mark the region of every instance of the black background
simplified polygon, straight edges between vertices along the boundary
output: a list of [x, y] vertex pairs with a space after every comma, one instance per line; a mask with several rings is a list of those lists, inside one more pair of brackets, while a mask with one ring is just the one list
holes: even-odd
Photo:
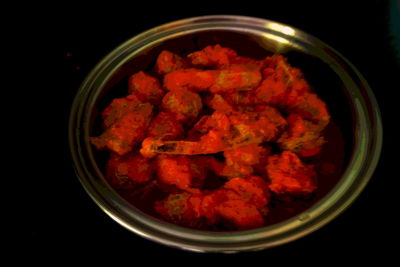
[[[67, 261], [98, 260], [102, 261], [123, 259], [133, 264], [142, 259], [153, 261], [160, 259], [165, 262], [188, 264], [196, 262], [210, 264], [218, 259], [226, 261], [244, 259], [250, 264], [269, 264], [273, 261], [283, 263], [306, 263], [321, 262], [320, 257], [326, 262], [348, 259], [363, 260], [377, 259], [381, 261], [392, 259], [395, 245], [389, 241], [399, 237], [395, 228], [395, 215], [399, 210], [393, 197], [394, 179], [398, 179], [398, 174], [389, 172], [394, 161], [391, 153], [395, 145], [393, 131], [388, 130], [397, 114], [394, 92], [399, 90], [399, 54], [399, 50], [392, 41], [390, 15], [389, 1], [320, 1], [320, 3], [304, 1], [255, 2], [238, 0], [238, 3], [220, 3], [187, 2], [180, 4], [150, 2], [146, 4], [135, 2], [128, 4], [107, 3], [103, 6], [87, 7], [66, 3], [50, 7], [36, 17], [37, 27], [44, 36], [38, 35], [35, 41], [51, 59], [40, 73], [42, 80], [38, 97], [44, 102], [36, 107], [45, 119], [39, 122], [29, 122], [40, 128], [48, 129], [52, 133], [34, 144], [33, 150], [44, 150], [50, 156], [39, 158], [39, 168], [46, 166], [33, 183], [35, 187], [29, 196], [30, 220], [27, 235], [29, 252], [33, 252], [34, 259], [41, 262], [53, 258]], [[140, 237], [126, 230], [101, 211], [85, 192], [74, 173], [70, 157], [67, 138], [68, 118], [71, 104], [80, 84], [94, 65], [119, 44], [139, 33], [155, 26], [175, 20], [195, 16], [212, 14], [229, 14], [253, 16], [282, 22], [303, 30], [319, 38], [339, 51], [357, 67], [369, 83], [379, 103], [383, 119], [384, 131], [384, 144], [381, 159], [372, 179], [360, 196], [344, 213], [319, 230], [297, 241], [260, 252], [241, 253], [233, 255], [199, 254], [166, 247]], [[42, 143], [51, 144], [44, 147]]]

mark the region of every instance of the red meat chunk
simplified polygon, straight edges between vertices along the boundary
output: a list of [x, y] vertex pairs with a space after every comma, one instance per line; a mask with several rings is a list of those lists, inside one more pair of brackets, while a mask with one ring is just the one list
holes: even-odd
[[133, 146], [139, 143], [145, 137], [145, 133], [151, 119], [153, 107], [150, 103], [142, 103], [134, 96], [129, 96], [124, 100], [117, 100], [112, 102], [105, 115], [104, 125], [109, 127], [98, 137], [91, 137], [90, 140], [95, 147], [101, 150], [106, 148], [120, 155], [126, 154], [132, 150]]
[[313, 156], [319, 153], [324, 142], [324, 138], [320, 136], [320, 127], [312, 122], [305, 120], [298, 114], [292, 113], [287, 119], [289, 127], [287, 131], [283, 134], [277, 142], [283, 150], [288, 150], [297, 154], [303, 157]]
[[110, 158], [107, 164], [106, 173], [106, 178], [111, 184], [117, 188], [122, 189], [132, 189], [135, 184], [140, 184], [145, 183], [151, 180], [155, 169], [151, 162], [142, 156], [138, 153], [129, 153], [123, 156], [113, 153]]
[[186, 121], [195, 119], [199, 114], [202, 108], [202, 101], [200, 96], [196, 93], [186, 90], [181, 90], [179, 91], [172, 91], [167, 93], [164, 97], [162, 101], [162, 108], [167, 112], [173, 113], [178, 121]]
[[202, 50], [189, 54], [188, 57], [192, 65], [196, 66], [211, 67], [223, 67], [229, 65], [237, 56], [237, 52], [231, 49], [223, 47], [217, 44], [218, 45], [210, 46], [212, 45], [206, 47]]
[[144, 102], [148, 102], [155, 105], [159, 104], [164, 94], [164, 93], [159, 82], [156, 78], [151, 76], [141, 71], [135, 74], [134, 74], [129, 78], [128, 85], [128, 92], [136, 96], [140, 101]]
[[205, 178], [207, 173], [205, 168], [194, 158], [190, 158], [186, 156], [175, 156], [159, 155], [156, 160], [157, 172], [159, 181], [166, 184], [173, 185], [180, 189], [190, 192], [198, 193], [201, 186]]
[[175, 139], [183, 134], [184, 130], [180, 122], [176, 119], [174, 114], [166, 112], [160, 112], [154, 117], [149, 126], [147, 132], [147, 137], [152, 137], [156, 139], [169, 140]]
[[285, 151], [278, 155], [269, 156], [267, 167], [266, 166], [267, 173], [271, 182], [269, 186], [270, 189], [277, 194], [305, 194], [313, 192], [317, 188], [315, 181], [316, 174], [313, 165], [306, 165], [300, 160], [296, 154], [288, 151]]
[[156, 70], [159, 74], [164, 75], [173, 71], [182, 69], [186, 67], [188, 65], [183, 58], [178, 55], [166, 50], [163, 50], [159, 55], [156, 62], [156, 67], [155, 65]]

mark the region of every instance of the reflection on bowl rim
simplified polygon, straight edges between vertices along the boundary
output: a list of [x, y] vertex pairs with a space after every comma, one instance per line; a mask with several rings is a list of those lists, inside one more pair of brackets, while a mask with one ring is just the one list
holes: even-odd
[[[171, 246], [194, 251], [231, 252], [247, 250], [256, 250], [274, 246], [294, 240], [314, 231], [329, 222], [350, 205], [363, 189], [371, 177], [379, 159], [382, 142], [382, 129], [379, 108], [370, 88], [365, 80], [352, 64], [339, 53], [318, 39], [304, 32], [285, 24], [263, 19], [243, 16], [213, 15], [184, 19], [158, 26], [129, 39], [106, 56], [91, 72], [82, 84], [72, 105], [69, 128], [69, 138], [71, 151], [77, 176], [87, 192], [102, 210], [124, 227], [148, 239]], [[307, 46], [306, 52], [316, 56], [330, 66], [337, 74], [346, 86], [353, 102], [355, 121], [355, 138], [354, 151], [343, 177], [328, 194], [303, 213], [280, 223], [251, 230], [231, 232], [209, 232], [190, 229], [167, 223], [144, 213], [134, 207], [125, 200], [107, 184], [94, 159], [91, 146], [88, 141], [90, 129], [90, 111], [96, 100], [100, 90], [116, 69], [143, 49], [157, 42], [187, 34], [208, 30], [222, 30], [257, 34], [275, 42], [277, 51], [289, 46], [302, 50]]]

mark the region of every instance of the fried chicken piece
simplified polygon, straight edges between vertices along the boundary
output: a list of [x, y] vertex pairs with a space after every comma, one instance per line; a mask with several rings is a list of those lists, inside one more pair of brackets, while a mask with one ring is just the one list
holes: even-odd
[[271, 57], [270, 56], [268, 66], [263, 71], [264, 79], [259, 87], [256, 89], [255, 94], [257, 98], [265, 103], [282, 107], [286, 107], [288, 100], [288, 95], [292, 93], [293, 94], [300, 95], [311, 90], [311, 88], [305, 80], [300, 70], [289, 65], [285, 59], [285, 58], [280, 55], [275, 55]]
[[225, 93], [221, 94], [221, 96], [226, 102], [228, 104], [237, 109], [237, 107], [242, 107], [242, 108], [255, 105], [261, 104], [265, 104], [263, 101], [256, 97], [255, 90], [250, 90], [252, 91], [238, 91]]
[[[120, 155], [125, 154], [132, 150], [133, 146], [139, 143], [145, 137], [145, 133], [151, 119], [153, 106], [148, 103], [140, 103], [135, 96], [129, 96], [124, 100], [115, 100], [111, 103], [112, 107], [106, 112], [105, 119], [103, 124], [108, 126], [99, 137], [91, 137], [90, 141], [97, 149], [101, 150], [106, 148]], [[117, 106], [119, 105], [123, 105], [119, 108]]]
[[247, 203], [240, 199], [235, 200], [230, 200], [226, 201], [215, 207], [216, 213], [223, 218], [231, 222], [236, 226], [238, 230], [243, 230], [255, 228], [260, 227], [264, 224], [264, 219], [262, 215], [258, 209], [253, 205]]
[[277, 137], [282, 128], [286, 125], [286, 121], [276, 109], [268, 106], [261, 106], [253, 112], [234, 112], [230, 115], [215, 111], [212, 115], [200, 120], [201, 124], [196, 124], [190, 132], [189, 137], [196, 134], [200, 136], [198, 140], [188, 141], [173, 140], [169, 141], [163, 141], [151, 139], [147, 139], [145, 148], [142, 143], [142, 150], [145, 155], [154, 155], [154, 153], [160, 153], [182, 155], [194, 155], [215, 153], [251, 144], [258, 144], [264, 142], [270, 141]]
[[187, 67], [188, 65], [183, 58], [178, 55], [166, 50], [163, 50], [159, 55], [157, 59], [155, 67], [158, 74], [164, 75], [173, 71], [183, 69]]
[[242, 58], [238, 62], [242, 61], [241, 65], [256, 69], [262, 70], [263, 78], [259, 85], [255, 90], [245, 91], [238, 91], [224, 92], [222, 96], [230, 105], [234, 105], [242, 106], [262, 104], [268, 104], [283, 107], [286, 105], [288, 93], [293, 89], [298, 93], [302, 93], [310, 90], [309, 86], [303, 78], [299, 69], [289, 66], [284, 58], [278, 54], [263, 60], [257, 60]]
[[305, 120], [299, 115], [295, 113], [293, 113], [288, 116], [287, 121], [289, 126], [287, 131], [279, 138], [278, 142], [282, 150], [288, 150], [297, 154], [303, 157], [307, 157], [315, 155], [319, 153], [321, 149], [323, 144], [325, 143], [324, 138], [320, 136], [320, 126], [317, 125], [309, 121]]
[[105, 129], [109, 127], [115, 123], [119, 120], [126, 114], [130, 112], [134, 112], [137, 107], [137, 106], [141, 104], [141, 101], [137, 98], [138, 97], [133, 95], [129, 95], [126, 97], [113, 99], [111, 103], [103, 110], [102, 115], [102, 123], [103, 129]]
[[190, 193], [185, 192], [181, 193], [176, 193], [170, 194], [167, 198], [162, 200], [155, 203], [155, 211], [168, 221], [174, 223], [185, 226], [196, 227], [199, 223], [201, 217], [198, 212], [199, 208], [198, 206], [201, 201], [201, 197], [193, 197]]
[[207, 97], [206, 96], [205, 103], [206, 105], [216, 111], [228, 114], [234, 111], [234, 106], [229, 103], [226, 100], [221, 94], [214, 94]]
[[285, 58], [280, 55], [275, 55], [270, 57], [268, 65], [263, 71], [264, 79], [259, 87], [255, 91], [255, 95], [258, 100], [271, 105], [279, 106], [289, 112], [295, 112], [299, 114], [305, 119], [311, 120], [319, 125], [322, 130], [329, 122], [330, 117], [325, 103], [315, 94], [311, 92], [311, 87], [304, 78], [302, 72], [297, 68], [290, 66], [285, 59]]
[[159, 112], [152, 120], [147, 130], [147, 136], [157, 139], [167, 140], [171, 140], [181, 136], [183, 134], [184, 130], [180, 122], [176, 119], [174, 114], [166, 112]]
[[196, 93], [192, 92], [188, 90], [180, 90], [178, 91], [172, 91], [167, 93], [164, 97], [162, 101], [162, 107], [164, 111], [169, 112], [174, 114], [176, 119], [183, 122], [194, 120], [199, 114], [202, 108], [202, 100], [200, 96]]
[[219, 221], [228, 222], [234, 225], [238, 229], [249, 229], [263, 225], [264, 221], [263, 217], [267, 211], [266, 207], [269, 201], [269, 192], [266, 182], [260, 177], [254, 176], [247, 178], [235, 178], [230, 180], [221, 188], [207, 194], [201, 193], [197, 194], [181, 193], [177, 194], [175, 193], [171, 194], [165, 199], [156, 203], [155, 208], [158, 213], [166, 219], [172, 222], [187, 226], [196, 225], [201, 221], [205, 221], [209, 226]]
[[260, 155], [264, 153], [267, 153], [266, 149], [265, 149], [257, 144], [250, 144], [250, 145], [239, 147], [235, 149], [231, 150], [228, 150], [224, 151], [224, 155], [227, 163], [229, 165], [237, 164], [254, 165], [258, 163], [259, 161]]
[[264, 69], [267, 62], [264, 60], [258, 60], [253, 58], [241, 56], [237, 56], [231, 59], [230, 60], [230, 64], [233, 65], [239, 65], [246, 66], [246, 67], [260, 70]]
[[254, 176], [246, 178], [234, 178], [225, 183], [222, 188], [214, 191], [210, 194], [204, 196], [201, 205], [204, 216], [209, 224], [213, 224], [222, 219], [234, 224], [237, 229], [247, 229], [262, 226], [264, 222], [264, 218], [263, 217], [268, 213], [267, 206], [270, 196], [267, 184], [261, 177]]
[[267, 158], [269, 154], [269, 150], [257, 144], [251, 144], [246, 146], [242, 146], [235, 149], [229, 150], [224, 150], [225, 163], [219, 171], [218, 174], [222, 176], [231, 177], [242, 177], [251, 175], [256, 170], [262, 169], [262, 168], [267, 162]]
[[134, 74], [129, 78], [128, 83], [128, 92], [136, 96], [142, 102], [148, 102], [152, 104], [156, 105], [160, 103], [164, 93], [159, 82], [156, 78], [151, 76], [147, 74], [142, 71], [137, 72], [139, 73]]
[[261, 177], [257, 176], [250, 176], [246, 178], [241, 178], [239, 177], [231, 179], [223, 185], [223, 189], [231, 190], [238, 194], [239, 198], [254, 206], [259, 209], [263, 209], [269, 202], [270, 194], [268, 188], [268, 184]]
[[210, 116], [203, 116], [189, 131], [187, 140], [192, 141], [187, 143], [186, 147], [188, 152], [192, 151], [193, 153], [200, 154], [207, 154], [216, 153], [224, 150], [227, 144], [223, 137], [229, 136], [231, 128], [231, 124], [229, 118], [225, 113], [221, 112], [215, 112]]
[[199, 189], [204, 181], [207, 171], [195, 158], [191, 158], [184, 156], [179, 156], [159, 155], [156, 160], [157, 172], [157, 176], [160, 182], [165, 184], [174, 185], [178, 188], [189, 192], [196, 193], [200, 193]]
[[307, 194], [313, 192], [317, 188], [315, 181], [316, 175], [313, 165], [306, 165], [299, 159], [297, 155], [292, 152], [284, 151], [281, 154], [268, 157], [268, 163], [266, 168], [267, 174], [271, 182], [269, 186], [270, 189], [277, 194]]
[[210, 91], [214, 93], [222, 92], [226, 92], [238, 90], [250, 90], [258, 85], [261, 81], [261, 72], [257, 69], [253, 69], [240, 65], [236, 65], [220, 70], [209, 70], [187, 69], [179, 70], [168, 73], [164, 77], [164, 85], [167, 90], [172, 91], [177, 91], [186, 89], [194, 91]]
[[215, 82], [219, 75], [219, 71], [213, 70], [202, 70], [191, 68], [186, 69], [178, 70], [169, 73], [164, 76], [164, 86], [167, 90], [172, 91], [178, 91], [186, 89], [196, 91], [207, 91]]
[[[106, 178], [116, 189], [129, 190], [143, 198], [150, 191], [155, 189], [170, 194], [164, 200], [154, 202], [154, 210], [167, 221], [185, 226], [203, 229], [208, 226], [215, 227], [222, 224], [229, 229], [244, 230], [264, 226], [271, 194], [309, 194], [316, 189], [316, 175], [313, 165], [304, 164], [299, 157], [306, 157], [318, 154], [324, 141], [320, 133], [330, 120], [326, 105], [311, 89], [300, 70], [289, 65], [283, 56], [275, 55], [261, 60], [240, 56], [232, 49], [214, 45], [193, 53], [184, 58], [165, 50], [161, 52], [156, 61], [155, 72], [163, 76], [163, 89], [155, 77], [141, 71], [129, 77], [129, 96], [116, 99], [102, 112], [103, 132], [100, 137], [91, 137], [91, 141], [97, 149], [108, 149], [112, 152], [106, 168]], [[279, 143], [280, 154], [270, 155], [272, 149], [265, 142]], [[131, 150], [142, 141], [140, 152]], [[157, 111], [153, 119], [153, 105], [160, 105]], [[203, 99], [205, 105], [215, 111], [203, 108]], [[223, 152], [225, 161], [219, 158]], [[281, 113], [290, 115], [285, 119]], [[213, 183], [207, 183], [214, 178]], [[210, 171], [215, 175], [209, 176]]]
[[228, 134], [231, 128], [231, 124], [228, 115], [224, 112], [216, 111], [209, 115], [202, 116], [194, 126], [189, 130], [188, 135], [190, 140], [197, 139], [211, 131], [217, 131], [224, 135]]
[[192, 53], [187, 56], [193, 66], [210, 67], [218, 67], [216, 68], [224, 67], [230, 65], [232, 60], [236, 58], [237, 52], [229, 48], [222, 47], [218, 44], [216, 45], [212, 45], [208, 46], [201, 50]]
[[279, 111], [272, 107], [268, 106], [263, 106], [253, 112], [235, 112], [228, 116], [233, 127], [232, 135], [229, 141], [233, 149], [234, 147], [254, 143], [260, 143], [274, 140], [282, 129], [287, 123]]
[[326, 106], [325, 102], [320, 99], [316, 94], [312, 93], [305, 93], [301, 95], [297, 95], [293, 97], [289, 98], [287, 105], [288, 106], [287, 111], [299, 114], [303, 118], [311, 121], [318, 125], [320, 130], [324, 129], [328, 124], [330, 120], [330, 116]]
[[254, 68], [250, 68], [244, 65], [234, 65], [219, 71], [219, 74], [215, 82], [210, 88], [210, 92], [214, 93], [234, 91], [246, 91], [251, 90], [255, 87], [261, 82], [262, 78], [261, 74], [259, 70]]
[[155, 169], [154, 168], [150, 161], [145, 158], [138, 153], [132, 152], [122, 156], [112, 153], [106, 167], [106, 177], [110, 184], [114, 186], [119, 189], [131, 189], [137, 184], [142, 184], [147, 182], [151, 180]]
[[272, 104], [270, 105], [284, 106], [286, 102], [287, 88], [285, 81], [280, 80], [276, 80], [272, 77], [267, 77], [269, 78], [264, 79], [261, 84], [255, 91], [255, 97], [265, 103]]
[[215, 112], [212, 116], [203, 116], [188, 133], [188, 140], [167, 141], [151, 138], [146, 138], [142, 143], [142, 149], [139, 151], [146, 157], [154, 157], [157, 153], [177, 155], [195, 155], [216, 153], [222, 151], [225, 147], [225, 143], [220, 136], [228, 135], [230, 128], [229, 118], [223, 113], [219, 113]]

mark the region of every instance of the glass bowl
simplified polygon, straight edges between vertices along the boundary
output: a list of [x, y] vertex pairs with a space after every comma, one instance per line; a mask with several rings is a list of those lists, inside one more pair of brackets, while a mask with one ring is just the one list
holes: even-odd
[[[337, 51], [311, 35], [290, 26], [276, 22], [252, 17], [219, 15], [189, 18], [155, 27], [130, 39], [115, 49], [94, 68], [83, 82], [74, 100], [70, 116], [69, 135], [70, 147], [76, 173], [81, 183], [91, 197], [104, 212], [124, 227], [141, 236], [166, 245], [193, 251], [212, 252], [232, 252], [263, 249], [292, 241], [310, 233], [323, 226], [337, 216], [350, 205], [363, 189], [371, 177], [380, 155], [382, 140], [382, 129], [379, 109], [374, 96], [366, 81], [353, 65]], [[158, 54], [165, 49], [183, 55], [203, 48], [208, 45], [217, 43], [235, 49], [240, 55], [260, 58], [276, 53], [284, 54], [288, 59], [289, 63], [300, 68], [317, 93], [326, 102], [334, 123], [336, 136], [326, 137], [331, 148], [324, 154], [337, 156], [329, 159], [339, 167], [336, 178], [328, 179], [312, 205], [293, 216], [257, 229], [242, 231], [216, 232], [196, 230], [182, 227], [165, 222], [147, 214], [130, 203], [109, 185], [103, 175], [105, 156], [94, 150], [89, 142], [89, 137], [98, 134], [99, 114], [113, 98], [122, 96], [126, 91], [126, 81], [129, 76], [137, 71], [150, 69], [154, 64]], [[340, 153], [331, 150], [340, 148]]]

